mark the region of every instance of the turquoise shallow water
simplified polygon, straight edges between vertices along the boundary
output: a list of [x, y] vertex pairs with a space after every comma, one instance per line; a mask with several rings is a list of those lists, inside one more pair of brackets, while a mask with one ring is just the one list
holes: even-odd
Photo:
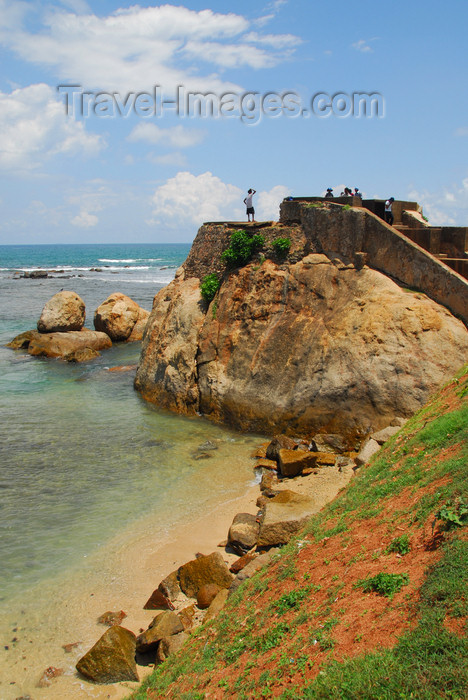
[[[205, 500], [218, 490], [220, 498], [238, 494], [253, 478], [249, 453], [258, 438], [236, 434], [198, 418], [188, 419], [163, 412], [143, 402], [133, 388], [134, 371], [109, 373], [109, 367], [136, 364], [139, 356], [139, 344], [115, 346], [92, 363], [77, 365], [36, 358], [3, 347], [14, 335], [34, 326], [45, 302], [60, 288], [71, 289], [80, 294], [86, 303], [89, 327], [94, 310], [113, 290], [127, 293], [144, 307], [150, 309], [153, 295], [165, 284], [188, 252], [188, 246], [128, 246], [107, 247], [81, 246], [27, 246], [28, 250], [0, 250], [0, 292], [2, 299], [0, 315], [0, 411], [1, 425], [0, 460], [0, 601], [4, 604], [37, 583], [65, 573], [142, 515], [158, 511], [168, 526], [182, 517], [202, 512]], [[66, 261], [73, 277], [40, 280], [14, 279], [14, 269], [63, 268]], [[200, 447], [208, 439], [216, 446], [208, 460], [196, 460]], [[118, 270], [101, 274], [88, 270], [105, 259]]]

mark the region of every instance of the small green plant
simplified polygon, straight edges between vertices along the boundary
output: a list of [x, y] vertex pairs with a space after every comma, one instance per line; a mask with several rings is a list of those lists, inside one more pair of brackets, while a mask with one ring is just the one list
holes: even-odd
[[306, 598], [311, 590], [311, 586], [307, 586], [306, 588], [302, 589], [294, 590], [286, 594], [283, 594], [278, 600], [273, 603], [273, 607], [277, 610], [278, 614], [282, 615], [288, 611], [298, 606], [300, 602]]
[[351, 209], [351, 206], [347, 204], [342, 207], [343, 211], [347, 211]]
[[462, 526], [468, 522], [468, 503], [461, 497], [455, 497], [452, 502], [447, 502], [441, 506], [435, 515], [436, 519], [443, 521], [444, 525], [447, 530]]
[[280, 237], [273, 241], [271, 245], [274, 251], [279, 258], [285, 258], [288, 254], [291, 247], [291, 240], [288, 238], [282, 238]]
[[389, 554], [394, 552], [403, 555], [407, 554], [411, 548], [410, 542], [407, 534], [402, 535], [393, 539], [385, 550], [385, 554]]
[[373, 577], [359, 580], [353, 587], [357, 588], [361, 587], [364, 592], [375, 592], [380, 595], [387, 597], [391, 599], [401, 588], [409, 583], [409, 578], [408, 574], [392, 574], [381, 572]]
[[222, 253], [221, 258], [229, 268], [245, 265], [256, 251], [264, 245], [264, 237], [258, 234], [251, 236], [243, 230], [237, 230], [232, 233], [231, 238], [231, 245]]
[[220, 286], [220, 282], [216, 273], [210, 273], [204, 277], [200, 285], [200, 289], [202, 298], [209, 303], [214, 297]]

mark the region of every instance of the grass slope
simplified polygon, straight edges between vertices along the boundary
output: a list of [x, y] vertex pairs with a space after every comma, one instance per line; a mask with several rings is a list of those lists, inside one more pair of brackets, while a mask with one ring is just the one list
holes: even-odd
[[466, 525], [468, 521], [468, 365], [396, 434], [329, 507], [313, 517], [302, 534], [284, 547], [274, 563], [241, 586], [218, 618], [195, 631], [183, 650], [156, 669], [131, 698], [176, 698], [180, 700], [242, 698], [405, 699], [466, 698], [468, 685], [467, 641], [468, 539]]

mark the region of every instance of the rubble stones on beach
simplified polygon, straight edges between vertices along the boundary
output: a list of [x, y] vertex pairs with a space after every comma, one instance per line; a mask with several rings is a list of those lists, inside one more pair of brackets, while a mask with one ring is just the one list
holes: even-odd
[[113, 341], [128, 341], [141, 340], [143, 333], [150, 312], [143, 309], [129, 297], [121, 293], [115, 292], [108, 297], [95, 311], [94, 320], [94, 326], [96, 330], [106, 333]]
[[242, 555], [252, 549], [256, 544], [259, 531], [259, 524], [257, 521], [256, 516], [248, 513], [238, 513], [234, 518], [229, 530], [228, 537], [228, 544], [237, 554]]
[[171, 601], [175, 601], [181, 593], [181, 589], [179, 584], [178, 573], [176, 570], [162, 580], [158, 587], [158, 590]]
[[367, 463], [375, 453], [379, 451], [381, 446], [375, 439], [369, 438], [363, 445], [360, 450], [356, 457], [356, 462], [359, 466]]
[[265, 505], [261, 522], [257, 545], [262, 547], [285, 544], [298, 532], [317, 509], [313, 499], [304, 495], [285, 491], [270, 499]]
[[182, 631], [172, 636], [162, 638], [157, 648], [156, 655], [156, 663], [162, 663], [171, 655], [180, 650], [183, 645], [189, 638], [189, 636], [187, 632]]
[[156, 649], [156, 646], [161, 639], [174, 635], [180, 632], [184, 631], [184, 627], [178, 615], [172, 611], [165, 611], [157, 615], [152, 621], [145, 632], [139, 635], [136, 639], [136, 652], [143, 654]]
[[229, 593], [229, 589], [221, 589], [217, 595], [214, 599], [206, 612], [204, 620], [206, 622], [212, 619], [218, 615], [224, 607], [227, 601]]
[[156, 609], [169, 610], [174, 610], [174, 606], [167, 596], [165, 596], [159, 589], [155, 589], [143, 607], [145, 609], [152, 610]]
[[108, 629], [88, 652], [80, 659], [76, 665], [78, 672], [85, 677], [97, 683], [113, 683], [121, 681], [138, 681], [139, 679], [136, 667], [135, 657], [136, 647], [136, 636], [129, 630], [120, 626], [113, 626]]
[[214, 552], [206, 556], [202, 556], [185, 564], [178, 569], [179, 584], [183, 593], [189, 597], [196, 598], [199, 590], [205, 583], [216, 583], [222, 588], [228, 588], [232, 581], [232, 575], [223, 559], [222, 555], [218, 552]]
[[197, 596], [197, 606], [203, 610], [209, 607], [216, 596], [222, 589], [219, 585], [211, 583], [202, 586], [199, 590]]
[[85, 320], [85, 304], [79, 295], [71, 291], [60, 291], [48, 300], [44, 306], [41, 315], [37, 324], [37, 330], [41, 333], [47, 333], [73, 331], [78, 331], [83, 328]]
[[280, 472], [283, 477], [294, 477], [299, 475], [304, 468], [315, 466], [316, 463], [315, 458], [313, 453], [292, 449], [280, 448], [278, 452], [278, 463]]
[[267, 447], [266, 452], [266, 458], [278, 462], [279, 458], [279, 451], [282, 449], [294, 450], [297, 448], [297, 444], [291, 437], [284, 435], [276, 435], [271, 441]]
[[127, 617], [127, 614], [122, 610], [118, 611], [108, 611], [102, 614], [97, 620], [98, 624], [106, 625], [110, 627], [116, 625], [120, 625], [123, 620]]

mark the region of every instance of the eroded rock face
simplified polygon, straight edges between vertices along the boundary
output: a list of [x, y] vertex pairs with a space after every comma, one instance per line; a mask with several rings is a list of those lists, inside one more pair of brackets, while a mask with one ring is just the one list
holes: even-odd
[[39, 320], [37, 324], [37, 328], [40, 333], [44, 333], [74, 331], [78, 331], [82, 329], [85, 319], [85, 305], [82, 299], [75, 292], [69, 291], [61, 291], [53, 296], [45, 305], [43, 309]]
[[133, 681], [139, 681], [135, 660], [136, 638], [131, 631], [119, 626], [112, 626], [102, 636], [90, 650], [80, 659], [76, 665], [77, 670], [84, 676], [97, 683], [113, 683], [126, 680]]
[[96, 330], [106, 333], [113, 341], [126, 341], [141, 340], [148, 316], [149, 312], [143, 309], [135, 302], [127, 296], [117, 292], [110, 295], [98, 308], [95, 313], [94, 320], [94, 326]]
[[378, 271], [330, 260], [323, 254], [313, 253], [292, 264], [278, 265], [269, 260], [235, 270], [226, 277], [216, 299], [216, 310], [201, 303], [198, 278], [185, 279], [183, 272], [157, 296], [148, 324], [135, 385], [147, 399], [178, 412], [192, 414], [199, 412], [214, 420], [241, 429], [311, 435], [318, 431], [342, 435], [350, 439], [387, 426], [395, 415], [411, 416], [427, 398], [465, 362], [468, 351], [468, 330], [444, 308], [420, 294], [407, 292]]

